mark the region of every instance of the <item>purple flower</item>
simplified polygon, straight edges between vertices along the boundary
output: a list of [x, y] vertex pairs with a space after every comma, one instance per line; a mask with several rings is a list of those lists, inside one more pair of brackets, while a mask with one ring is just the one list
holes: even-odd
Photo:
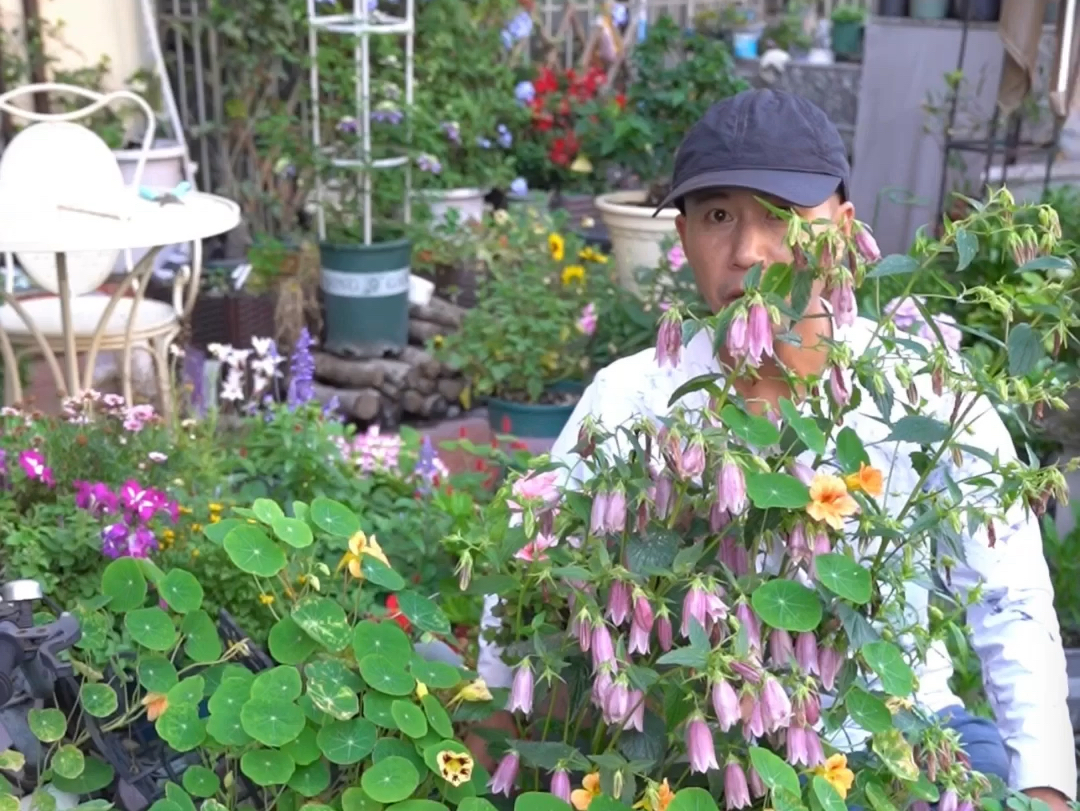
[[287, 396], [290, 409], [294, 409], [298, 406], [310, 402], [314, 396], [314, 378], [315, 366], [311, 348], [314, 343], [306, 326], [301, 331], [294, 346], [290, 360], [290, 377]]
[[803, 765], [809, 765], [809, 755], [807, 745], [807, 730], [801, 726], [791, 726], [786, 731], [786, 756], [788, 763], [794, 766]]
[[534, 680], [532, 670], [528, 658], [524, 658], [515, 671], [507, 710], [511, 712], [520, 711], [527, 716], [531, 714], [533, 705]]
[[875, 262], [881, 259], [882, 254], [869, 226], [859, 221], [856, 225], [855, 239], [856, 247], [859, 252], [867, 262]]
[[830, 294], [830, 302], [833, 312], [833, 318], [836, 325], [841, 327], [854, 325], [857, 313], [857, 307], [855, 296], [850, 278], [845, 277], [839, 285], [833, 288]]
[[673, 630], [670, 615], [664, 607], [661, 611], [656, 621], [657, 640], [662, 650], [666, 652], [671, 650], [673, 646]]
[[832, 397], [837, 406], [841, 408], [846, 407], [850, 401], [851, 393], [845, 378], [844, 370], [835, 365], [830, 368], [829, 384]]
[[535, 87], [531, 81], [523, 81], [518, 83], [515, 89], [515, 98], [522, 104], [530, 104], [535, 98]]
[[533, 22], [530, 14], [526, 11], [522, 10], [511, 19], [501, 34], [501, 38], [505, 47], [509, 49], [519, 41], [528, 38], [531, 34], [533, 26]]
[[760, 653], [761, 649], [761, 627], [760, 622], [753, 610], [747, 602], [740, 602], [735, 609], [735, 616], [738, 621], [740, 628], [746, 629], [750, 650]]
[[668, 365], [674, 368], [679, 365], [682, 343], [682, 326], [681, 317], [677, 310], [668, 310], [664, 315], [658, 330], [655, 360], [661, 368]]
[[73, 482], [76, 492], [76, 506], [96, 516], [112, 513], [117, 510], [118, 502], [117, 495], [103, 482], [90, 483], [85, 481], [78, 480]]
[[631, 624], [628, 645], [628, 652], [632, 654], [637, 653], [643, 655], [648, 655], [650, 651], [650, 633], [651, 629], [639, 623], [636, 615]]
[[719, 769], [712, 734], [702, 716], [698, 713], [688, 723], [686, 733], [686, 742], [687, 752], [690, 762], [690, 773], [704, 773], [712, 769]]
[[566, 771], [562, 769], [558, 769], [553, 774], [551, 779], [550, 790], [551, 794], [569, 804], [571, 795], [571, 786], [569, 777]]
[[102, 533], [102, 552], [108, 557], [115, 559], [127, 553], [127, 541], [129, 533], [129, 528], [126, 523], [119, 522], [105, 527]]
[[748, 319], [747, 357], [750, 364], [755, 367], [760, 366], [763, 356], [773, 356], [774, 352], [771, 318], [765, 305], [759, 301], [751, 306]]
[[593, 627], [591, 643], [591, 648], [594, 670], [600, 670], [602, 665], [607, 665], [613, 673], [617, 668], [617, 661], [615, 655], [614, 646], [610, 632], [607, 626], [603, 621], [599, 621]]
[[495, 771], [488, 783], [488, 788], [495, 794], [501, 793], [509, 797], [514, 787], [519, 767], [519, 755], [515, 752], [510, 750], [502, 759], [497, 766]]
[[456, 122], [442, 122], [441, 127], [446, 137], [452, 142], [460, 145], [461, 141], [461, 137], [459, 124]]
[[[946, 348], [950, 351], [955, 353], [960, 351], [963, 335], [961, 331], [956, 325], [956, 320], [948, 314], [939, 314], [934, 316], [933, 320], [940, 331]], [[922, 322], [916, 335], [932, 343], [938, 343], [937, 336], [929, 325]]]
[[739, 700], [733, 687], [724, 678], [718, 678], [714, 682], [711, 689], [711, 701], [722, 732], [727, 732], [740, 718]]
[[605, 512], [605, 524], [607, 532], [614, 534], [621, 534], [625, 530], [627, 510], [625, 493], [620, 487], [610, 493]]
[[[510, 193], [515, 196], [519, 197], [523, 197], [527, 196], [529, 189], [527, 181], [522, 177], [517, 177], [510, 185]], [[526, 82], [525, 84], [530, 84]]]
[[698, 477], [704, 472], [706, 464], [706, 457], [703, 438], [698, 437], [690, 442], [682, 458], [682, 471], [684, 479], [692, 479]]
[[843, 656], [835, 648], [824, 646], [819, 651], [818, 657], [820, 672], [820, 676], [824, 690], [832, 690], [835, 684], [835, 680], [843, 663]]
[[616, 678], [604, 694], [602, 710], [605, 722], [610, 725], [622, 725], [626, 721], [630, 708], [630, 694], [628, 684], [624, 677]]
[[611, 15], [612, 23], [617, 27], [621, 27], [627, 23], [628, 19], [628, 10], [625, 2], [613, 2], [611, 8]]
[[730, 323], [725, 338], [725, 345], [728, 352], [734, 360], [740, 360], [746, 357], [748, 352], [748, 325], [746, 311], [740, 310], [735, 314]]
[[609, 593], [606, 615], [616, 627], [622, 624], [631, 613], [631, 591], [629, 585], [621, 581], [613, 581]]
[[956, 791], [950, 788], [942, 794], [938, 807], [939, 811], [957, 811], [958, 807], [958, 797]]
[[735, 460], [726, 456], [717, 478], [717, 494], [716, 503], [719, 508], [727, 511], [733, 515], [739, 515], [744, 512], [748, 504], [747, 499], [745, 477], [741, 468]]
[[338, 132], [342, 134], [355, 135], [358, 131], [359, 125], [356, 119], [350, 116], [342, 118], [338, 123], [337, 128]]
[[40, 481], [49, 487], [54, 487], [55, 481], [51, 468], [45, 465], [44, 456], [37, 450], [23, 450], [18, 457], [18, 462], [27, 477], [33, 481]]
[[442, 170], [441, 163], [434, 156], [427, 154], [417, 156], [416, 163], [418, 168], [422, 171], [432, 174], [440, 174]]
[[492, 147], [492, 143], [490, 139], [486, 137], [482, 136], [477, 136], [476, 141], [477, 146], [483, 149], [489, 149]]
[[921, 313], [917, 304], [913, 297], [907, 297], [903, 299], [894, 299], [886, 304], [884, 310], [886, 315], [890, 317], [898, 329], [908, 331], [917, 323], [922, 321]]
[[737, 761], [732, 759], [728, 761], [725, 768], [724, 781], [725, 807], [728, 811], [732, 809], [743, 808], [751, 804], [751, 800], [746, 775], [742, 767]]
[[512, 147], [513, 143], [513, 136], [505, 124], [499, 124], [497, 127], [497, 141], [500, 147], [504, 149], [508, 149]]
[[790, 723], [792, 708], [790, 700], [783, 687], [776, 678], [768, 677], [762, 689], [762, 715], [765, 726], [766, 732], [773, 732], [786, 726]]
[[776, 667], [786, 667], [795, 656], [794, 645], [791, 635], [785, 629], [775, 629], [770, 632], [769, 639], [769, 648], [772, 664]]
[[[739, 543], [737, 539], [729, 536], [721, 539], [719, 550], [719, 558], [722, 564], [728, 568], [736, 577], [745, 576], [749, 571], [749, 554], [747, 549]], [[714, 503], [713, 510], [717, 508]]]
[[371, 118], [373, 122], [389, 124], [395, 126], [401, 123], [404, 118], [404, 114], [394, 101], [388, 100], [383, 100], [378, 103], [372, 112]]
[[803, 632], [798, 635], [795, 645], [795, 658], [800, 668], [807, 674], [819, 674], [817, 642], [813, 632]]

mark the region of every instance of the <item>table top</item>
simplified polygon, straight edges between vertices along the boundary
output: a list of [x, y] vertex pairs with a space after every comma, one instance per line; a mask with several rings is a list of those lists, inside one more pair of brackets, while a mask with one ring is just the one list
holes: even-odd
[[[240, 209], [236, 203], [220, 196], [192, 191], [180, 198], [180, 202], [163, 204], [138, 197], [130, 188], [123, 195], [109, 199], [75, 199], [58, 205], [53, 201], [0, 201], [0, 252], [74, 252], [84, 250], [108, 250], [155, 247], [198, 240], [229, 231], [240, 222]], [[157, 189], [163, 194], [168, 189]]]

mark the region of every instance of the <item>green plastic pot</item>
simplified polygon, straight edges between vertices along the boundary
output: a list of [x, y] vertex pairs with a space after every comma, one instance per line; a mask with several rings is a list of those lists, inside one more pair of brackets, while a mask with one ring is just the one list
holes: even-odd
[[917, 19], [943, 19], [947, 16], [948, 10], [949, 0], [910, 0], [910, 17]]
[[832, 50], [836, 56], [845, 59], [857, 59], [861, 52], [863, 26], [861, 22], [845, 21], [832, 23], [831, 36]]
[[[489, 426], [494, 432], [522, 438], [545, 439], [556, 439], [567, 423], [577, 404], [577, 400], [567, 405], [533, 404], [524, 404], [491, 397], [486, 402]], [[572, 393], [580, 395], [584, 389], [580, 383], [559, 383], [552, 387], [552, 391]]]
[[324, 243], [320, 246], [322, 271], [320, 284], [324, 300], [327, 349], [331, 351], [360, 346], [404, 347], [408, 342], [410, 261], [412, 245], [407, 238], [367, 245]]

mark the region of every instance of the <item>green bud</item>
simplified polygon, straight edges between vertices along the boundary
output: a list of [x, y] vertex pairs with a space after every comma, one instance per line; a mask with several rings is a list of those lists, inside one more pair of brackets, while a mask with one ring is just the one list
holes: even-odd
[[944, 614], [938, 606], [934, 605], [929, 605], [928, 612], [931, 619], [936, 622], [940, 622], [944, 620]]

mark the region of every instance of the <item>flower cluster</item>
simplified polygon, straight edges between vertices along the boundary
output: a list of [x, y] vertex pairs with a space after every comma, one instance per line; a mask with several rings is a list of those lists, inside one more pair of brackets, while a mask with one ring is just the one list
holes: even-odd
[[119, 520], [107, 525], [101, 533], [103, 554], [111, 558], [124, 556], [147, 557], [158, 548], [158, 541], [150, 525], [156, 517], [163, 516], [174, 525], [179, 518], [179, 505], [162, 491], [145, 487], [134, 480], [128, 480], [116, 492], [102, 482], [73, 481], [76, 492], [76, 506], [96, 517], [115, 515]]
[[946, 313], [931, 315], [932, 327], [923, 314], [925, 310], [925, 302], [915, 296], [890, 300], [884, 307], [884, 312], [898, 329], [913, 334], [933, 344], [939, 342], [934, 326], [943, 338], [945, 347], [952, 353], [960, 352], [963, 336], [954, 317]]

